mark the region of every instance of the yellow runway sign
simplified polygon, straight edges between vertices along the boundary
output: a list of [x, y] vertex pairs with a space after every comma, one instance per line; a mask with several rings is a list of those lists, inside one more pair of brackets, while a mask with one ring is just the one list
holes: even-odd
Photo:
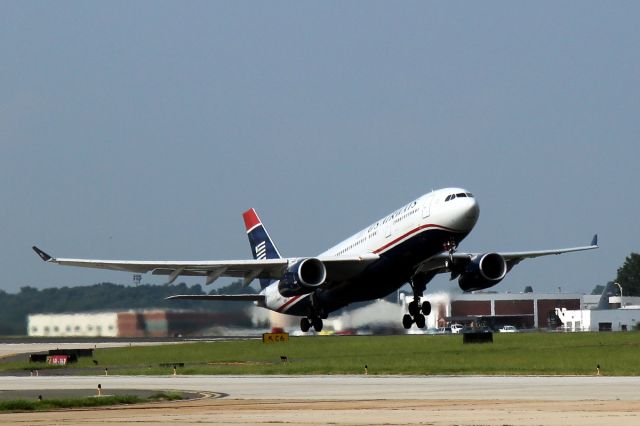
[[289, 340], [289, 334], [287, 333], [263, 333], [263, 343], [269, 343], [288, 342]]

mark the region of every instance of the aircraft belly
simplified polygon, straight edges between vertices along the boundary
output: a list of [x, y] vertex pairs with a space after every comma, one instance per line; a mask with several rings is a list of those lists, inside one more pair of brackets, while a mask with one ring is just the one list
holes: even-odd
[[367, 301], [385, 297], [397, 290], [409, 281], [417, 265], [426, 259], [438, 253], [442, 252], [444, 243], [452, 238], [461, 241], [466, 235], [437, 229], [433, 229], [424, 232], [407, 240], [380, 254], [380, 259], [370, 266], [359, 276], [354, 279], [337, 284], [328, 289], [318, 292], [318, 300], [328, 312], [334, 311], [354, 302]]
[[[366, 270], [357, 276], [349, 280], [331, 283], [330, 287], [317, 290], [314, 297], [318, 304], [327, 313], [335, 311], [355, 302], [367, 301], [385, 297], [397, 290], [409, 281], [417, 265], [426, 259], [443, 251], [443, 243], [453, 238], [460, 242], [466, 235], [438, 229], [430, 229], [412, 237], [400, 243], [380, 254], [380, 259], [368, 266]], [[284, 299], [277, 293], [278, 299], [277, 306], [269, 306], [274, 310], [285, 314], [297, 316], [305, 316], [313, 311], [310, 294]]]

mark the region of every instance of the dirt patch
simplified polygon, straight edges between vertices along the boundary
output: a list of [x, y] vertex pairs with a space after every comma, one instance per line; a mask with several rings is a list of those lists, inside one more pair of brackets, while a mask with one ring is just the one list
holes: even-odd
[[318, 425], [332, 424], [339, 425], [488, 425], [590, 425], [615, 424], [619, 426], [640, 424], [640, 401], [513, 401], [477, 400], [385, 400], [363, 401], [313, 401], [293, 400], [283, 401], [216, 399], [206, 399], [194, 401], [149, 404], [142, 406], [111, 407], [94, 410], [72, 410], [42, 413], [0, 414], [0, 423], [41, 425], [50, 424], [81, 425], [99, 425], [116, 423], [165, 425], [174, 424], [220, 424], [251, 425], [255, 424]]

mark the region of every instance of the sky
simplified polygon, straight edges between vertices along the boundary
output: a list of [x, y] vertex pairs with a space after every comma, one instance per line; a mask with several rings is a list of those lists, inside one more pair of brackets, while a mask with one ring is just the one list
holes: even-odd
[[[110, 282], [132, 284], [132, 274], [44, 264], [30, 249], [35, 244], [56, 257], [156, 260], [204, 260], [245, 259], [251, 256], [240, 213], [254, 206], [284, 256], [313, 256], [419, 196], [439, 187], [460, 186], [474, 193], [481, 205], [480, 219], [459, 250], [479, 252], [535, 250], [588, 245], [594, 232], [599, 234], [600, 250], [523, 261], [493, 290], [518, 293], [530, 284], [538, 292], [589, 292], [597, 285], [613, 279], [628, 254], [639, 251], [640, 65], [640, 2], [569, 1], [513, 2], [351, 1], [308, 2], [190, 1], [37, 2], [3, 1], [0, 5], [0, 269], [0, 289], [14, 293], [24, 286], [41, 288]], [[443, 275], [429, 285], [431, 291], [458, 289]], [[142, 282], [162, 284], [162, 278], [146, 274]]]

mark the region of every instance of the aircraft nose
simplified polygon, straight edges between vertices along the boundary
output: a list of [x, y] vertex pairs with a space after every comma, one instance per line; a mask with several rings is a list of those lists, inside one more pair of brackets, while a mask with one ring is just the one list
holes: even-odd
[[479, 217], [480, 210], [479, 205], [475, 198], [469, 197], [455, 200], [458, 202], [456, 218], [456, 228], [459, 229], [469, 231], [474, 227]]
[[468, 198], [468, 201], [470, 201], [469, 205], [465, 214], [465, 215], [469, 220], [473, 222], [474, 226], [479, 217], [480, 210], [479, 205], [476, 199], [474, 198]]

